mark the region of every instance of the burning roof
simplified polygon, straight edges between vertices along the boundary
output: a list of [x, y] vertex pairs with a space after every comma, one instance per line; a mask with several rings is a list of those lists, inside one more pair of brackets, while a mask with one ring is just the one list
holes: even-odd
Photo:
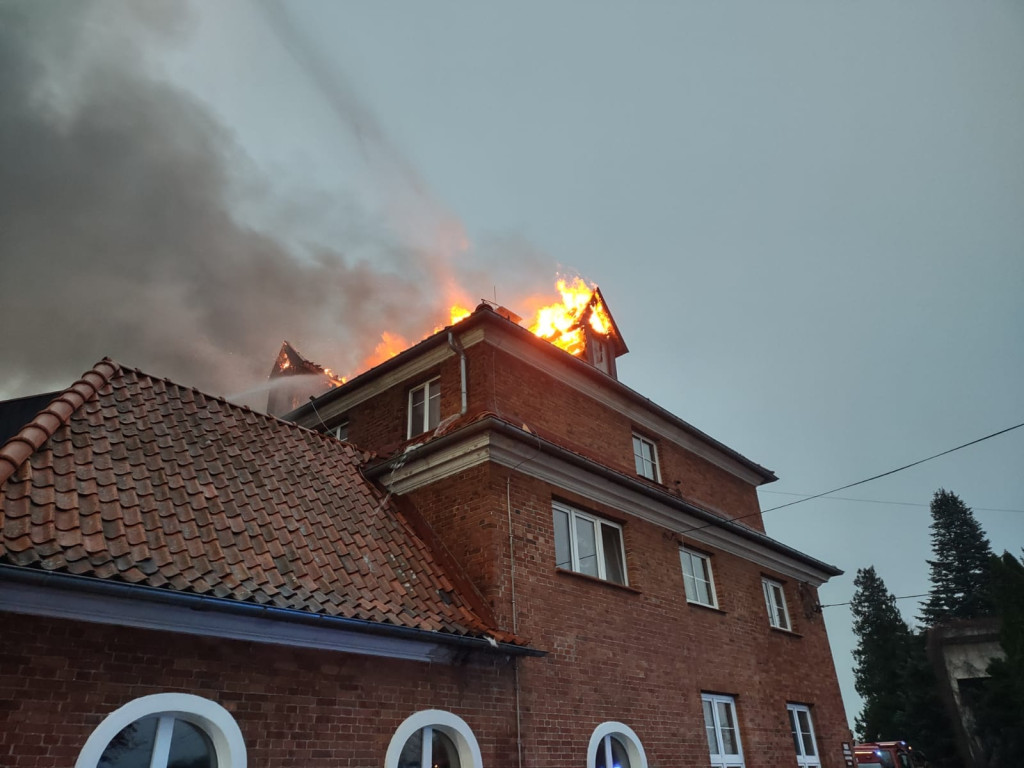
[[[528, 327], [533, 334], [570, 354], [585, 360], [611, 376], [616, 376], [615, 358], [629, 352], [598, 288], [579, 277], [559, 278], [555, 285], [561, 301], [550, 302], [548, 297], [527, 299], [524, 303], [537, 306], [535, 317]], [[280, 414], [292, 410], [310, 397], [346, 383], [349, 378], [375, 367], [415, 345], [400, 334], [384, 331], [373, 351], [349, 376], [339, 377], [329, 369], [307, 360], [288, 341], [284, 342], [270, 375], [271, 380], [282, 376], [315, 375], [310, 382], [316, 393], [305, 386], [280, 386], [271, 391], [268, 406], [269, 413]], [[450, 309], [450, 323], [433, 327], [433, 334], [459, 323], [472, 315], [473, 311], [455, 303]], [[484, 301], [506, 320], [521, 325], [522, 317], [503, 307]]]

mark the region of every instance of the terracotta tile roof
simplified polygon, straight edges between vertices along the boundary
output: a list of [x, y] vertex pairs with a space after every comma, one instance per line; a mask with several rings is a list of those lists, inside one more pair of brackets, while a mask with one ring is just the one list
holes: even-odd
[[359, 473], [367, 456], [349, 444], [104, 359], [60, 395], [0, 449], [0, 563], [94, 577], [329, 615], [467, 636], [490, 635], [503, 642], [522, 642], [494, 629], [486, 607], [447, 560], [440, 559], [419, 534], [424, 523], [410, 506], [399, 507]]

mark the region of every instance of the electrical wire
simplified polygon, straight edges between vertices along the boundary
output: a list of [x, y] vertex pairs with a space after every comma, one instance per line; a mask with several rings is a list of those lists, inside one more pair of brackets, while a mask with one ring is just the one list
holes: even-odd
[[[919, 465], [931, 460], [954, 452], [1017, 429], [1024, 426], [1024, 422], [1015, 425], [911, 463], [828, 491], [806, 497], [784, 504], [744, 515], [722, 519], [730, 522], [745, 519], [788, 507], [811, 500], [827, 496], [834, 493], [879, 479]], [[679, 533], [687, 533], [718, 525], [718, 521], [689, 528]]]
[[[902, 600], [916, 598], [926, 597], [930, 595], [930, 593], [924, 593], [922, 594], [894, 597], [893, 600]], [[852, 601], [847, 602], [832, 604], [827, 604], [819, 605], [818, 608], [825, 608], [851, 605]]]
[[762, 514], [791, 506], [825, 496], [879, 479], [919, 465], [926, 462], [1009, 432], [1024, 426], [1024, 422], [1018, 424], [925, 458], [853, 483], [848, 484], [834, 489], [770, 508], [762, 511]]
[[[853, 502], [916, 507], [923, 508], [930, 508], [931, 504], [887, 500], [867, 499], [847, 497], [829, 496], [824, 500], [840, 500]], [[976, 512], [980, 511], [991, 512], [1024, 513], [1023, 509], [991, 508], [986, 508], [971, 505], [971, 509]], [[783, 495], [801, 497], [809, 497], [810, 494], [802, 493], [775, 491], [764, 489], [758, 489], [758, 493], [766, 493], [776, 495]]]

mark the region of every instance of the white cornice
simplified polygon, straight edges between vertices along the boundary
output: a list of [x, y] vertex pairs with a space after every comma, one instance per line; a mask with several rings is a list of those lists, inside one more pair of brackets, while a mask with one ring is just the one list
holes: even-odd
[[408, 453], [400, 466], [379, 478], [391, 492], [403, 494], [436, 482], [471, 467], [490, 461], [628, 514], [705, 545], [737, 556], [777, 573], [818, 586], [829, 579], [828, 573], [759, 541], [748, 538], [670, 505], [656, 500], [623, 484], [542, 451], [539, 445], [532, 445], [526, 437], [520, 440], [488, 430], [433, 451], [427, 446], [421, 457], [417, 457], [416, 450]]

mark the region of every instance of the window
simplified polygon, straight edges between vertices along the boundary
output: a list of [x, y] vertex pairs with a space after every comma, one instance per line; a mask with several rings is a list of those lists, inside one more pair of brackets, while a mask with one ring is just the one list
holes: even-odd
[[818, 755], [810, 711], [807, 706], [796, 704], [788, 704], [787, 709], [799, 768], [820, 768], [820, 760]]
[[762, 583], [770, 624], [773, 627], [786, 630], [791, 630], [791, 626], [787, 608], [782, 584], [763, 577]]
[[736, 715], [734, 699], [730, 696], [711, 694], [702, 694], [702, 703], [704, 714], [706, 733], [710, 757], [711, 768], [744, 768], [744, 764]]
[[556, 567], [574, 571], [619, 584], [627, 584], [625, 566], [625, 560], [621, 526], [556, 502], [553, 506], [554, 533], [556, 554]]
[[349, 421], [343, 421], [331, 430], [330, 434], [337, 439], [344, 441], [348, 441], [349, 427]]
[[410, 390], [409, 394], [408, 417], [408, 438], [436, 429], [440, 421], [440, 389], [439, 378], [436, 377]]
[[639, 476], [660, 482], [660, 476], [658, 467], [656, 447], [652, 441], [634, 434], [632, 438], [636, 471]]
[[588, 749], [587, 768], [647, 768], [647, 762], [645, 753], [638, 737], [628, 726], [617, 722], [606, 722], [599, 726], [592, 735]]
[[240, 730], [230, 714], [216, 703], [193, 695], [173, 693], [147, 696], [132, 701], [107, 716], [87, 740], [75, 764], [77, 768], [246, 768], [246, 751]]
[[465, 721], [451, 713], [439, 710], [425, 710], [411, 715], [399, 726], [389, 745], [385, 760], [385, 768], [480, 768], [482, 764], [481, 754], [476, 739]]
[[709, 556], [683, 547], [680, 552], [686, 597], [689, 602], [716, 608], [717, 604], [711, 567], [711, 560]]

